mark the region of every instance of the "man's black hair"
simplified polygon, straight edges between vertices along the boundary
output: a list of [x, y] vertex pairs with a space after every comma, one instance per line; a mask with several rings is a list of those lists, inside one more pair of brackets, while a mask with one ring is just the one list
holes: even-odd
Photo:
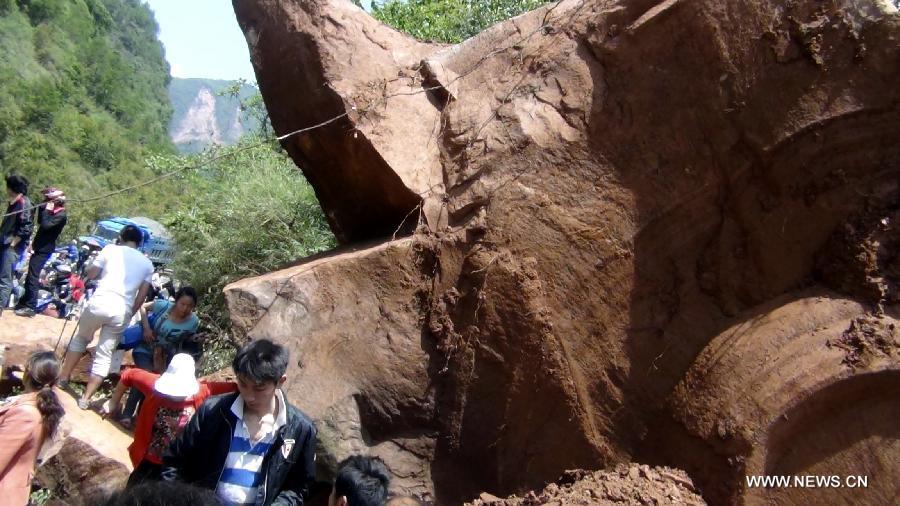
[[246, 345], [235, 355], [232, 365], [235, 374], [242, 376], [256, 383], [272, 382], [277, 384], [286, 372], [289, 360], [289, 352], [286, 348], [267, 339], [261, 339], [253, 341]]
[[143, 234], [140, 228], [134, 225], [126, 225], [120, 232], [120, 238], [122, 242], [130, 242], [135, 243], [139, 248], [142, 243], [143, 239]]
[[174, 299], [177, 302], [181, 297], [186, 296], [191, 297], [195, 305], [198, 303], [198, 296], [196, 291], [193, 287], [187, 286], [182, 286], [176, 293]]
[[352, 456], [340, 462], [334, 485], [335, 497], [346, 497], [349, 506], [383, 506], [387, 500], [390, 477], [387, 468], [381, 460], [375, 457], [357, 456]]
[[105, 506], [216, 506], [221, 504], [213, 491], [184, 483], [163, 481], [146, 481], [137, 485], [129, 487], [114, 494], [101, 504]]
[[29, 182], [25, 177], [18, 175], [12, 174], [14, 175], [8, 175], [5, 180], [7, 188], [17, 193], [22, 194], [27, 194]]

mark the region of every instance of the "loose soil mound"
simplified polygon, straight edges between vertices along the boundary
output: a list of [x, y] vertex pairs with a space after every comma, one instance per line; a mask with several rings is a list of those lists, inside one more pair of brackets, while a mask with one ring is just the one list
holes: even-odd
[[530, 492], [523, 497], [513, 497], [501, 499], [483, 493], [478, 500], [468, 504], [472, 506], [524, 506], [555, 505], [559, 506], [578, 505], [668, 505], [672, 504], [685, 505], [706, 505], [705, 501], [699, 496], [695, 487], [685, 472], [664, 467], [650, 467], [645, 465], [631, 464], [617, 466], [614, 471], [568, 471], [554, 484], [550, 484], [541, 492]]

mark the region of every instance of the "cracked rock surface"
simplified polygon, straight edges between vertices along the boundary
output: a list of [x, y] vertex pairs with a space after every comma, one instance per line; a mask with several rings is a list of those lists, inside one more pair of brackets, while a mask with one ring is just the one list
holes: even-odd
[[332, 253], [225, 288], [234, 323], [250, 337], [267, 336], [289, 345], [293, 352], [287, 394], [319, 424], [323, 480], [339, 459], [356, 452], [380, 455], [392, 469], [396, 491], [454, 504], [475, 498], [484, 490], [501, 497], [541, 489], [568, 469], [598, 469], [632, 461], [683, 468], [706, 500], [715, 504], [778, 500], [786, 504], [818, 503], [822, 491], [745, 489], [744, 474], [870, 474], [870, 487], [853, 495], [857, 503], [880, 504], [898, 495], [896, 399], [900, 370], [894, 321], [898, 316], [897, 212], [900, 207], [900, 47], [900, 17], [885, 1], [563, 0], [499, 24], [456, 46], [420, 43], [382, 25], [347, 1], [233, 0], [277, 134], [323, 124], [282, 142], [315, 189], [341, 247]]

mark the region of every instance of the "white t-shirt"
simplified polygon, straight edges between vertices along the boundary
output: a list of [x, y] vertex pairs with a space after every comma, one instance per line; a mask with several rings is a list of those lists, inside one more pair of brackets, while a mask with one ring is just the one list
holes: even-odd
[[151, 261], [135, 248], [111, 244], [102, 249], [92, 264], [102, 270], [98, 280], [98, 285], [93, 297], [97, 298], [116, 297], [120, 299], [129, 307], [133, 304], [143, 282], [150, 282], [154, 269]]

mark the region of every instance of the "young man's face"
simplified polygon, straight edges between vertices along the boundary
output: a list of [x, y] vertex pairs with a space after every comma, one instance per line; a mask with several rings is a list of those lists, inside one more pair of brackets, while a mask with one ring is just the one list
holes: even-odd
[[237, 375], [237, 382], [238, 389], [246, 409], [253, 413], [262, 414], [269, 410], [275, 396], [275, 392], [284, 382], [286, 378], [283, 376], [277, 383], [273, 382], [267, 382], [257, 383], [249, 379], [242, 375]]

